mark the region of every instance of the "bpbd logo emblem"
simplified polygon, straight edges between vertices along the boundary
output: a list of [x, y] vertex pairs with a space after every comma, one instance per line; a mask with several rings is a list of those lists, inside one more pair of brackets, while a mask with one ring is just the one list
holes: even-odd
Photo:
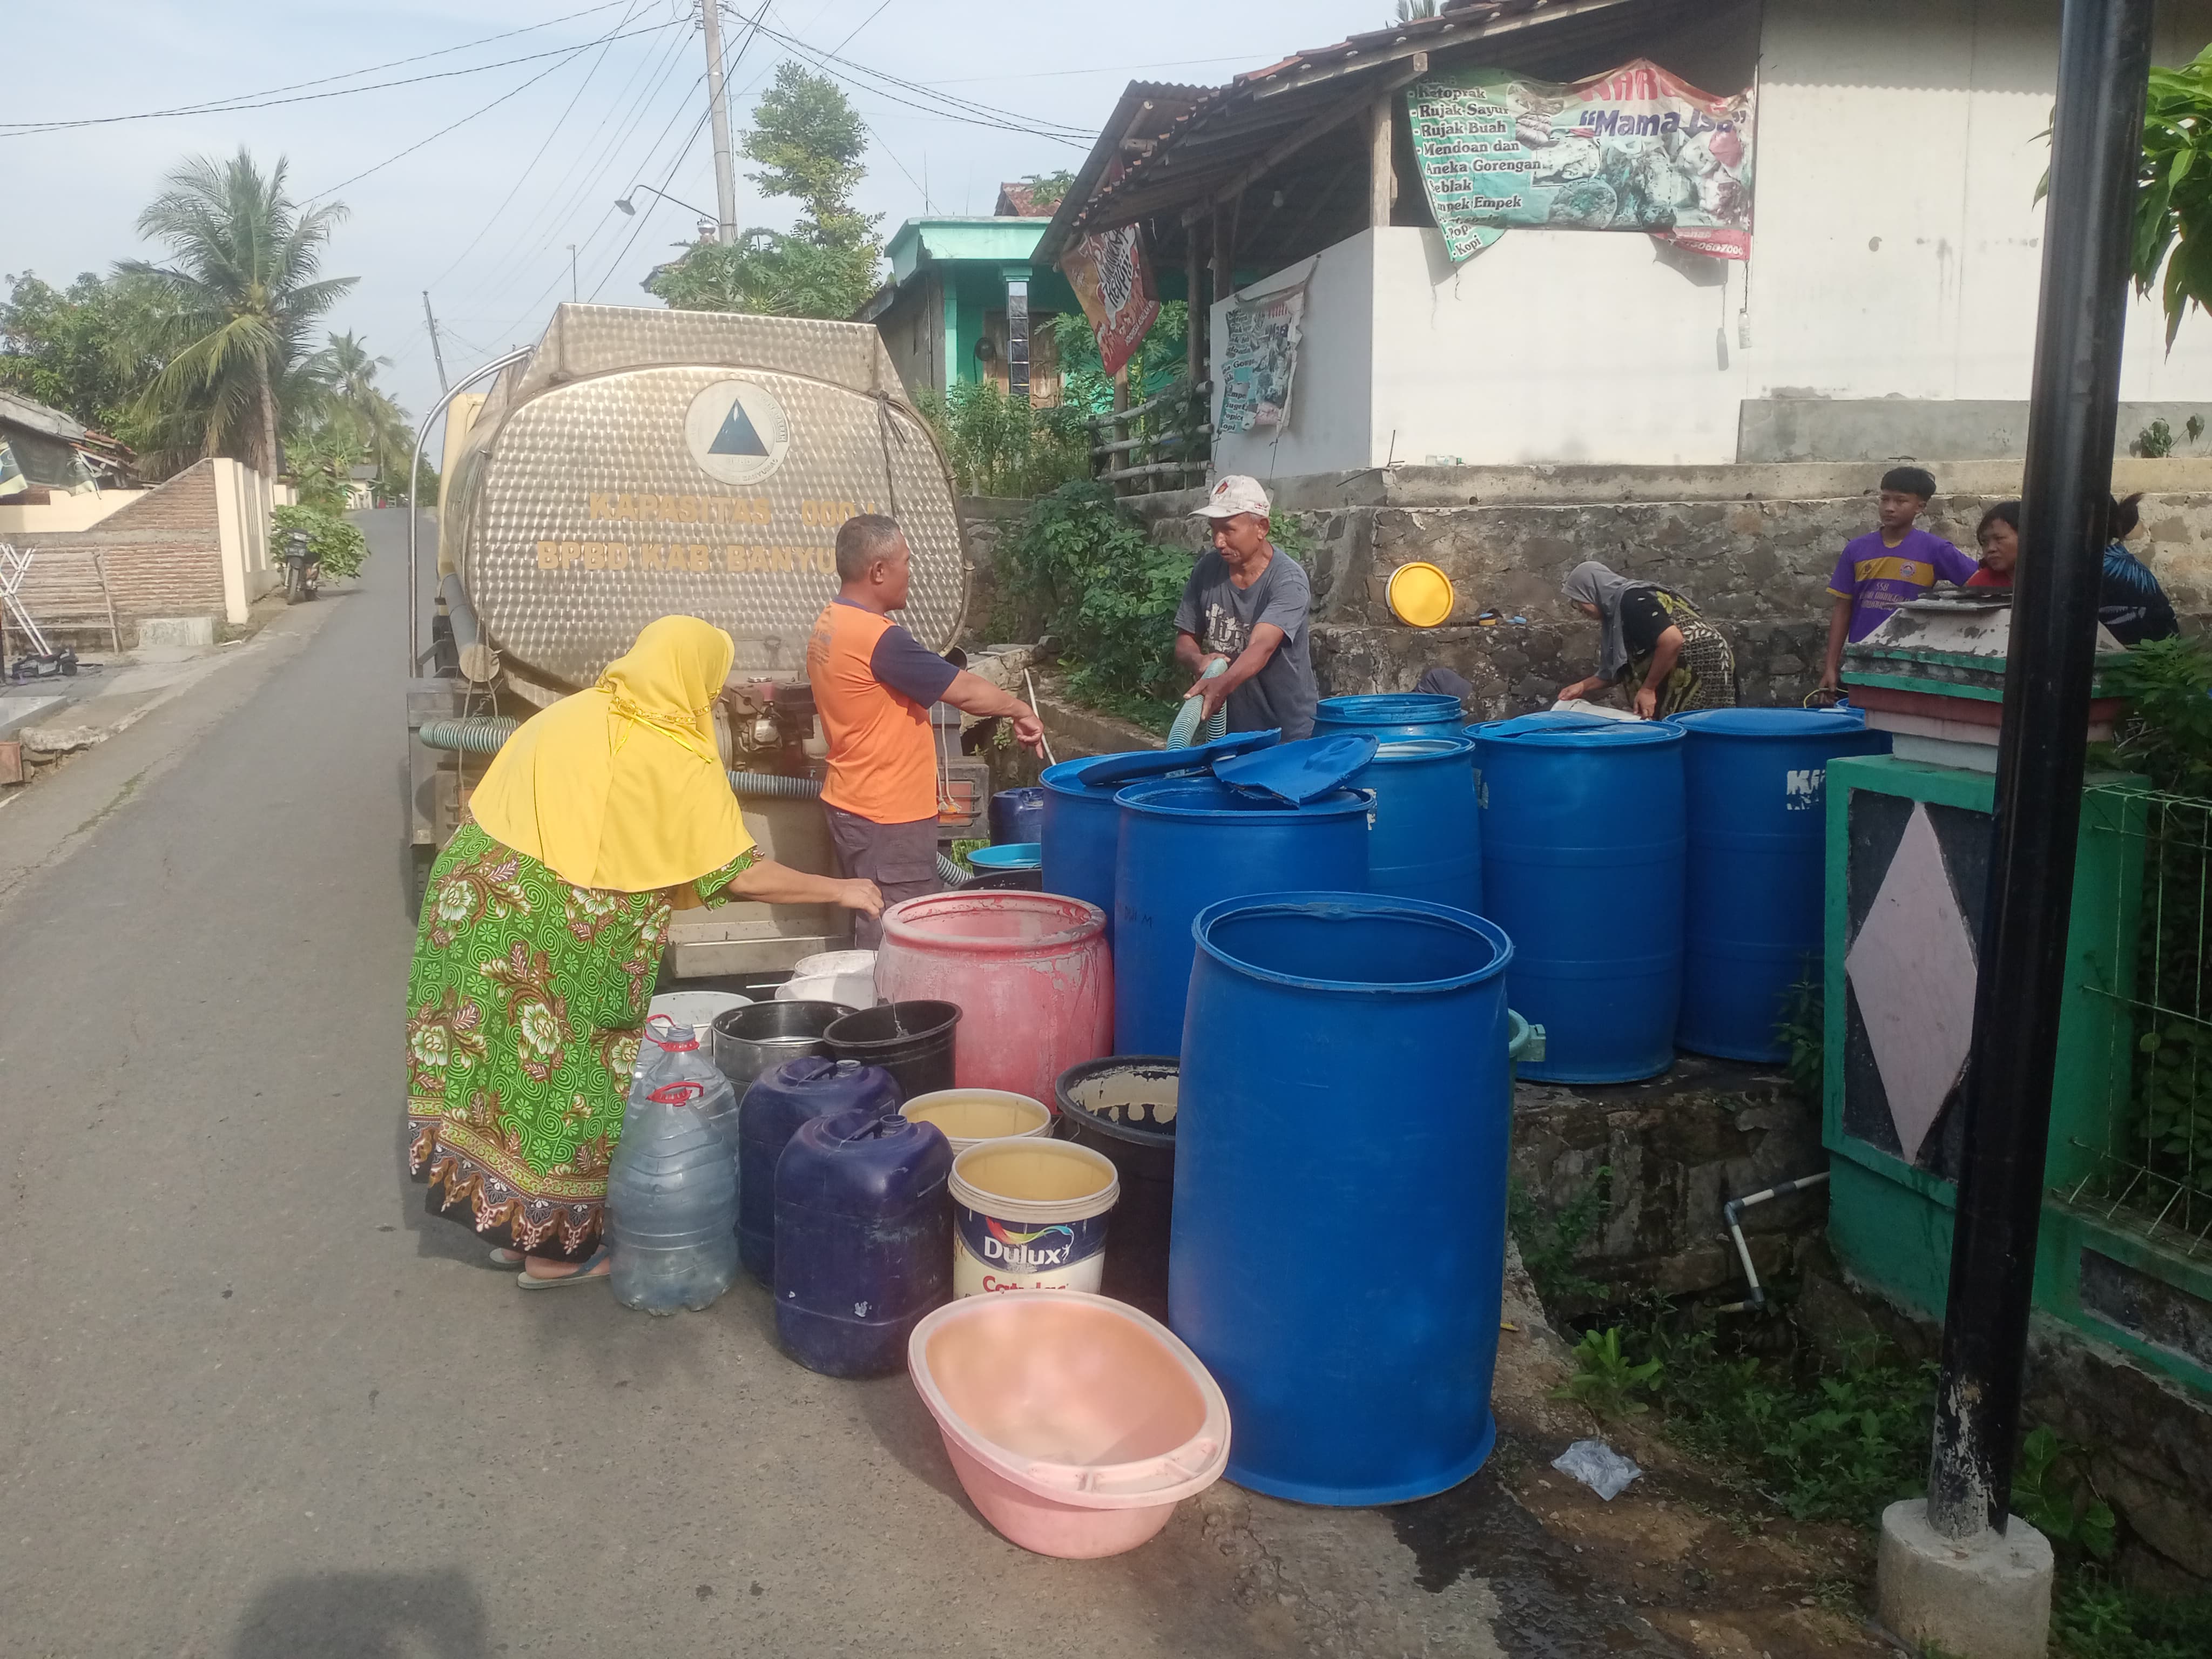
[[684, 426], [687, 446], [698, 467], [718, 482], [732, 485], [756, 483], [778, 471], [788, 453], [791, 438], [790, 421], [779, 399], [766, 386], [755, 381], [732, 378], [717, 381], [696, 394], [687, 411]]
[[1105, 1219], [1104, 1216], [1065, 1224], [1048, 1224], [1028, 1228], [972, 1211], [963, 1204], [956, 1206], [957, 1224], [963, 1248], [975, 1258], [991, 1267], [1019, 1273], [1050, 1273], [1063, 1271], [1091, 1257], [1104, 1247]]

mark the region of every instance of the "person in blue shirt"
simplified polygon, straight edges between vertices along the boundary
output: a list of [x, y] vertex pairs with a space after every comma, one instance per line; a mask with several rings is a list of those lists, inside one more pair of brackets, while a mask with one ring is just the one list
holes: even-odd
[[2179, 631], [2176, 615], [2151, 570], [2130, 551], [2125, 542], [2140, 525], [2140, 493], [2111, 501], [2107, 521], [2108, 544], [2104, 550], [2099, 615], [2100, 622], [2124, 645], [2130, 647], [2145, 641], [2171, 638]]

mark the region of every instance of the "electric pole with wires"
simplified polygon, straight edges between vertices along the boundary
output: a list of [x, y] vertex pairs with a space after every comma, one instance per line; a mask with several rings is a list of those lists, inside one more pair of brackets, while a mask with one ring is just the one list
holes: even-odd
[[719, 217], [717, 240], [725, 245], [734, 243], [737, 234], [735, 182], [732, 141], [722, 66], [722, 46], [718, 0], [699, 0], [708, 61], [707, 78]]

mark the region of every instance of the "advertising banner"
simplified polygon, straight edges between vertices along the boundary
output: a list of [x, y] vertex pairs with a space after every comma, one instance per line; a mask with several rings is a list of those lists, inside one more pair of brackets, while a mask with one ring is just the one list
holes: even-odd
[[1236, 302], [1227, 311], [1225, 335], [1219, 358], [1224, 390], [1218, 431], [1246, 432], [1260, 428], [1280, 428], [1287, 424], [1293, 379], [1302, 330], [1306, 285], [1301, 284]]
[[1547, 83], [1494, 68], [1447, 71], [1417, 82], [1407, 92], [1415, 155], [1433, 213], [1455, 264], [1468, 258], [1506, 227], [1640, 231], [1717, 258], [1747, 259], [1752, 222], [1753, 93], [1717, 98], [1641, 58], [1604, 75], [1571, 84]]
[[1060, 264], [1097, 337], [1104, 372], [1109, 376], [1117, 374], [1134, 356], [1161, 309], [1139, 228], [1132, 225], [1085, 237], [1066, 252]]

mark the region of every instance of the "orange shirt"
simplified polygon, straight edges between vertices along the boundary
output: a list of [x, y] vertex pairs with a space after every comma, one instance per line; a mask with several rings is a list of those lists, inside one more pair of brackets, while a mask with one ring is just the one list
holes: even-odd
[[877, 646], [895, 626], [888, 618], [859, 606], [832, 602], [820, 613], [808, 643], [807, 672], [829, 747], [826, 778], [821, 797], [826, 804], [879, 823], [905, 823], [936, 817], [938, 807], [936, 755], [926, 706], [878, 680], [873, 665]]

